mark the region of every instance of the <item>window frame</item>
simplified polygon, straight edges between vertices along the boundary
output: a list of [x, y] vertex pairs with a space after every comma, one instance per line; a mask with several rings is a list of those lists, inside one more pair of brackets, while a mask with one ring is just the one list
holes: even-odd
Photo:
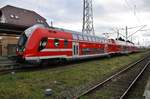
[[79, 38], [77, 34], [73, 34], [73, 40], [79, 40]]
[[[60, 44], [60, 40], [56, 38], [57, 39], [54, 39], [54, 47], [58, 48]], [[55, 43], [58, 42], [58, 43], [57, 47]], [[57, 40], [57, 41], [56, 42], [56, 40]]]
[[67, 48], [69, 44], [69, 42], [66, 38], [64, 41], [64, 48]]
[[14, 14], [10, 14], [10, 18], [15, 18], [15, 15]]
[[92, 36], [92, 41], [95, 42], [95, 37]]
[[89, 36], [87, 36], [89, 42], [90, 40], [91, 42], [91, 37]]
[[86, 37], [87, 41], [89, 41], [89, 37], [87, 35]]
[[78, 35], [79, 40], [83, 40], [83, 36], [79, 34]]

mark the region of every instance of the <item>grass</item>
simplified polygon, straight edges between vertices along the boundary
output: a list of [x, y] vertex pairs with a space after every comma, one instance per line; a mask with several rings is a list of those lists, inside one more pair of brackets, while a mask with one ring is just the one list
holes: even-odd
[[[122, 56], [110, 58], [99, 59], [83, 63], [79, 63], [68, 66], [55, 68], [51, 69], [38, 71], [17, 73], [14, 75], [9, 74], [7, 75], [0, 76], [0, 99], [46, 99], [44, 98], [49, 99], [67, 97], [69, 98], [74, 96], [84, 91], [88, 88], [100, 81], [109, 76], [116, 71], [117, 71], [123, 67], [123, 66], [128, 64], [138, 59], [144, 55], [144, 53], [140, 53], [136, 54], [132, 54], [128, 56]], [[44, 91], [46, 88], [50, 88], [54, 91], [53, 92], [52, 96], [46, 96], [44, 95]]]

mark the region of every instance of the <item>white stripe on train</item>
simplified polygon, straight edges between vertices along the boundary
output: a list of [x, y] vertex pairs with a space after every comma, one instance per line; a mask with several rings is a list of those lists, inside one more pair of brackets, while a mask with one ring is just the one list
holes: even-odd
[[61, 51], [72, 51], [72, 49], [44, 49], [40, 51], [43, 52], [47, 52], [50, 51], [48, 52], [52, 51], [50, 52]]
[[[47, 59], [60, 58], [72, 59], [77, 58], [81, 58], [92, 57], [105, 56], [110, 55], [108, 54], [113, 54], [117, 53], [126, 54], [131, 52], [129, 51], [117, 51], [119, 52], [115, 52], [103, 53], [99, 54], [85, 55], [78, 55], [70, 56], [64, 55], [50, 56], [41, 56], [29, 57], [25, 57], [25, 60], [36, 60]], [[45, 51], [46, 51], [46, 50], [45, 49]]]
[[109, 53], [102, 53], [104, 54], [100, 54], [86, 55], [80, 55], [70, 56], [64, 55], [50, 56], [41, 56], [29, 57], [25, 57], [26, 60], [34, 60], [47, 59], [60, 58], [72, 59], [75, 58], [82, 58], [91, 57], [95, 57], [102, 56], [109, 55]]

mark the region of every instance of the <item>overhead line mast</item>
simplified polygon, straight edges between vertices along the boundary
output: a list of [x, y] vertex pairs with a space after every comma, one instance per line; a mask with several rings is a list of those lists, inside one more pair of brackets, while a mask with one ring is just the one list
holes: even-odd
[[84, 34], [95, 35], [93, 23], [93, 7], [92, 0], [83, 0], [83, 24], [82, 33]]

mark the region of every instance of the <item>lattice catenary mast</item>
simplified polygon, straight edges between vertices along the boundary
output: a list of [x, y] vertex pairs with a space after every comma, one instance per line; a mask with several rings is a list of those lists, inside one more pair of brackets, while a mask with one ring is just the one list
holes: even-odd
[[92, 0], [83, 0], [83, 25], [82, 32], [85, 34], [95, 35], [93, 23], [93, 9]]

